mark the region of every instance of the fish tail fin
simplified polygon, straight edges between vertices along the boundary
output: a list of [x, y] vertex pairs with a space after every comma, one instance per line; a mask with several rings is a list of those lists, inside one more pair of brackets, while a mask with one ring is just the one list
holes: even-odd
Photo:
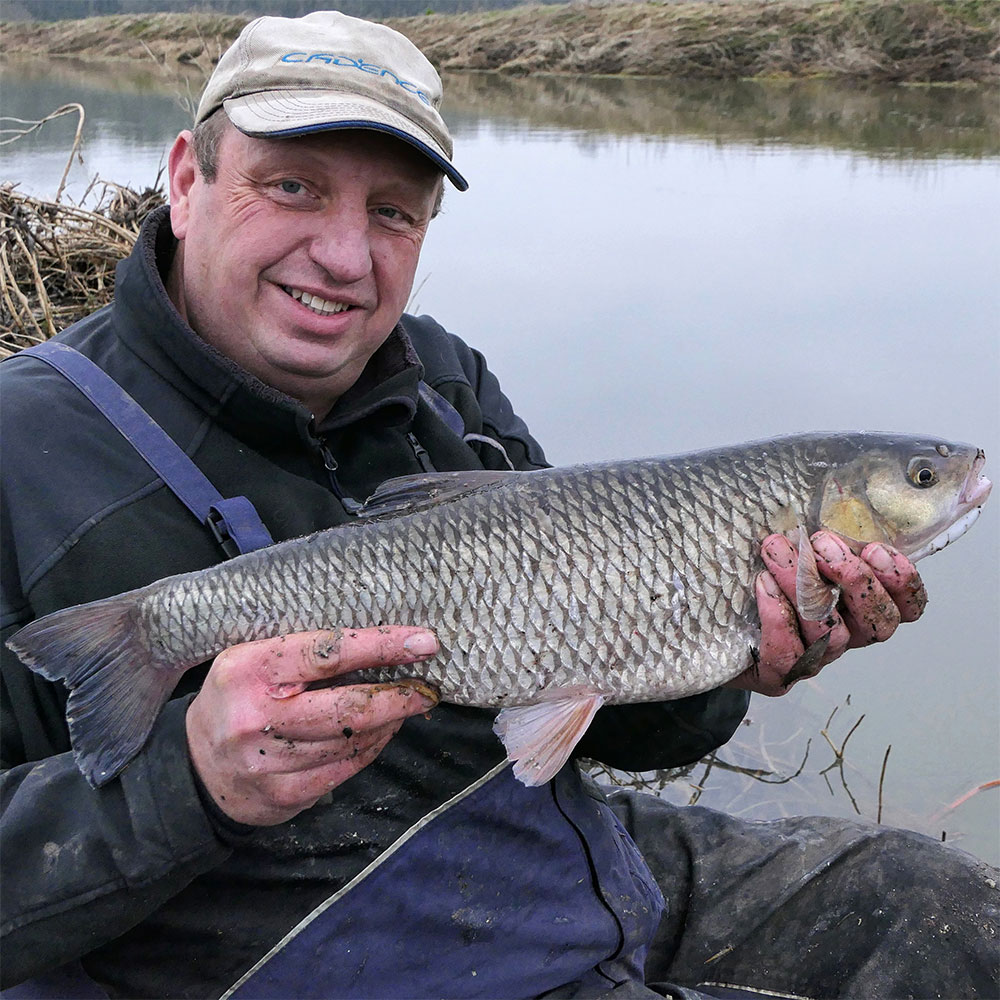
[[76, 764], [92, 786], [99, 787], [112, 779], [141, 749], [163, 704], [175, 685], [179, 671], [157, 661], [141, 630], [135, 595], [125, 595], [63, 609], [29, 623], [6, 643], [28, 667], [51, 681], [62, 681], [71, 690], [65, 710]]
[[550, 780], [564, 765], [605, 699], [600, 692], [582, 691], [563, 694], [555, 691], [536, 704], [506, 708], [500, 712], [494, 725], [494, 730], [503, 743], [513, 767], [513, 775], [528, 787], [540, 785]]

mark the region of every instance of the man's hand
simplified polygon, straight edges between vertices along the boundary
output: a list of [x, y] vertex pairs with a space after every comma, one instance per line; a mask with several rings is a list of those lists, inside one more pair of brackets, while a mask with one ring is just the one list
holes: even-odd
[[302, 633], [238, 645], [218, 655], [186, 716], [190, 757], [201, 781], [223, 812], [240, 823], [271, 826], [291, 818], [373, 761], [408, 717], [431, 709], [438, 701], [435, 693], [417, 680], [391, 684], [356, 684], [312, 688], [308, 685], [362, 669], [417, 662], [435, 654], [439, 647], [436, 635], [424, 629], [397, 626]]
[[762, 544], [762, 556], [768, 570], [760, 574], [755, 586], [762, 633], [758, 664], [727, 685], [774, 696], [783, 695], [792, 684], [786, 682], [789, 672], [806, 648], [829, 633], [828, 646], [812, 672], [800, 676], [814, 676], [821, 667], [842, 655], [847, 649], [887, 640], [901, 622], [917, 620], [922, 613], [928, 599], [917, 571], [908, 559], [885, 544], [871, 543], [856, 557], [838, 536], [822, 530], [811, 537], [820, 574], [842, 588], [838, 606], [827, 620], [818, 623], [800, 619], [795, 610], [795, 582], [798, 557], [796, 548], [782, 535], [769, 535]]

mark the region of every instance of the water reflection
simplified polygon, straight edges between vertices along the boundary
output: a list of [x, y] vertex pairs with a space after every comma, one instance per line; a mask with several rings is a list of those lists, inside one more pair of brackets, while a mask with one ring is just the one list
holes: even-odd
[[[87, 137], [92, 141], [95, 135], [107, 131], [128, 141], [162, 141], [164, 137], [190, 125], [194, 103], [204, 80], [196, 73], [165, 77], [152, 62], [148, 65], [143, 63], [109, 72], [106, 66], [100, 68], [76, 60], [52, 61], [18, 60], [0, 63], [0, 77], [3, 83], [2, 115], [6, 118], [37, 119], [68, 103], [81, 103], [91, 124]], [[59, 137], [53, 130], [41, 134], [39, 141], [43, 147], [58, 145]]]
[[[459, 137], [487, 122], [499, 130], [548, 129], [579, 132], [588, 144], [614, 136], [683, 136], [729, 142], [797, 144], [851, 150], [875, 157], [1000, 156], [1000, 103], [992, 86], [908, 87], [851, 84], [824, 80], [728, 81], [540, 76], [522, 78], [496, 73], [445, 74], [445, 116]], [[72, 100], [84, 104], [92, 119], [117, 128], [130, 139], [157, 138], [189, 125], [205, 73], [191, 67], [164, 68], [152, 62], [116, 66], [114, 72], [77, 60], [45, 62], [19, 60], [2, 64], [4, 116], [39, 117]]]
[[[133, 67], [131, 72], [111, 73], [75, 62], [44, 63], [21, 61], [3, 64], [2, 127], [9, 130], [19, 127], [13, 119], [40, 120], [69, 102], [84, 105], [86, 117], [81, 154], [72, 167], [69, 197], [80, 199], [94, 176], [139, 189], [154, 184], [165, 161], [167, 147], [179, 131], [190, 126], [192, 116], [188, 104], [190, 93], [198, 93], [199, 79], [165, 81], [154, 65]], [[0, 149], [0, 180], [16, 181], [23, 191], [45, 197], [53, 197], [69, 156], [77, 121], [73, 115], [49, 123], [30, 135]]]
[[486, 118], [497, 128], [579, 130], [587, 133], [587, 142], [600, 142], [604, 136], [685, 136], [724, 142], [781, 143], [847, 149], [878, 157], [984, 156], [1000, 154], [1000, 104], [992, 87], [932, 88], [877, 86], [860, 87], [826, 81], [721, 81], [618, 78], [510, 77], [499, 74], [471, 73], [446, 76], [447, 115], [460, 134]]

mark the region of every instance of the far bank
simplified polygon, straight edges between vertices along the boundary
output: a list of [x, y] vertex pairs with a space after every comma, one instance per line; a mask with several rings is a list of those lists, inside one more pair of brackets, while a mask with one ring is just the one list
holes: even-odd
[[[427, 14], [385, 21], [412, 39], [442, 71], [492, 70], [514, 75], [553, 74], [715, 78], [820, 77], [908, 83], [947, 83], [996, 80], [1000, 73], [1000, 4], [992, 0], [738, 0], [665, 3], [621, 1], [595, 4], [582, 2], [455, 14]], [[153, 63], [168, 74], [192, 69], [207, 74], [250, 17], [203, 13], [122, 15], [57, 22], [19, 21], [2, 24], [5, 54]]]

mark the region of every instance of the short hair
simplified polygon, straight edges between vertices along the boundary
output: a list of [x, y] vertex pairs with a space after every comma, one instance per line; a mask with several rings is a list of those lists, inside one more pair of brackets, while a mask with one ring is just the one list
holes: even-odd
[[[218, 163], [218, 153], [222, 138], [230, 122], [224, 109], [220, 107], [205, 119], [194, 126], [192, 137], [194, 151], [199, 170], [206, 181], [211, 183], [216, 179]], [[441, 210], [444, 194], [444, 174], [441, 174], [431, 218], [435, 217]]]
[[213, 182], [217, 176], [218, 150], [229, 120], [223, 108], [220, 107], [205, 119], [194, 126], [192, 134], [193, 146], [199, 170], [206, 181]]

